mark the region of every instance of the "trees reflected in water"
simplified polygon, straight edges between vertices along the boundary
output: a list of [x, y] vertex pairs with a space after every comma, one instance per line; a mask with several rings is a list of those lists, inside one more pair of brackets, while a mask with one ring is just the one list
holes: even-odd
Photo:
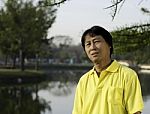
[[71, 88], [72, 90], [72, 84], [70, 83], [64, 83], [57, 81], [59, 82], [53, 82], [49, 83], [49, 84], [48, 88], [52, 88], [48, 90], [50, 91], [52, 95], [57, 96], [67, 96], [71, 94], [72, 92]]
[[148, 97], [150, 97], [150, 74], [139, 74], [139, 79], [141, 84], [142, 92], [144, 100], [147, 100]]
[[[0, 87], [0, 114], [48, 114], [44, 112], [52, 113], [51, 102], [46, 99], [43, 98], [38, 96], [38, 92], [42, 90], [44, 90], [48, 91], [51, 95], [56, 96], [68, 96], [72, 94], [73, 91], [74, 93], [73, 87], [75, 87], [79, 79], [86, 71], [72, 71], [65, 70], [61, 71], [49, 71], [47, 76], [46, 81], [43, 82], [38, 84], [23, 85], [13, 86], [15, 85], [4, 87]], [[150, 74], [139, 74], [139, 78], [141, 83], [142, 91], [144, 99], [144, 101], [146, 101], [150, 95], [150, 88], [149, 84], [150, 80]]]
[[[46, 110], [52, 111], [51, 110], [51, 108], [49, 104], [43, 99], [39, 99], [38, 95], [36, 94], [38, 93], [34, 93], [34, 88], [24, 87], [4, 87], [0, 89], [0, 113], [3, 114], [40, 114]], [[35, 98], [33, 98], [33, 93], [35, 94]]]

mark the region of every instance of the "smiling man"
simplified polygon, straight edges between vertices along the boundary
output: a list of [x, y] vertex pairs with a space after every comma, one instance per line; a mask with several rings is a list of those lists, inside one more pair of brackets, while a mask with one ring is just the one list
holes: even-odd
[[115, 60], [112, 60], [111, 57], [113, 51], [112, 38], [111, 34], [108, 31], [101, 27], [97, 26], [93, 26], [93, 27], [85, 31], [81, 39], [82, 45], [88, 57], [92, 62], [94, 66], [93, 67], [93, 68], [81, 77], [77, 85], [72, 114], [139, 114], [142, 112], [143, 106], [143, 101], [141, 91], [141, 87], [136, 72], [129, 68], [120, 64]]

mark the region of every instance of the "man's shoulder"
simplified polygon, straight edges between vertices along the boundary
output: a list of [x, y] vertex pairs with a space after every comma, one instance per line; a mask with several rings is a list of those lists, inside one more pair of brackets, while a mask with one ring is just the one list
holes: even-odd
[[127, 66], [121, 65], [120, 74], [124, 77], [126, 77], [124, 78], [128, 80], [137, 79], [138, 76], [136, 71], [133, 69]]
[[121, 66], [121, 71], [125, 73], [131, 73], [136, 74], [136, 71], [128, 66], [122, 65]]
[[91, 75], [93, 74], [91, 73], [94, 73], [93, 69], [91, 69], [85, 73], [81, 76], [80, 80], [85, 80]]

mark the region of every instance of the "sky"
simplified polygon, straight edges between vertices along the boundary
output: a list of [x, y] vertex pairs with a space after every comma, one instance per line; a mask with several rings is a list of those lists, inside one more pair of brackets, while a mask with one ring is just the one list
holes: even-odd
[[56, 36], [59, 35], [63, 35], [70, 36], [73, 40], [72, 44], [76, 44], [80, 43], [80, 39], [82, 35], [83, 32], [87, 29], [95, 25], [98, 25], [103, 27], [109, 31], [112, 31], [120, 27], [126, 26], [130, 26], [134, 24], [141, 23], [145, 23], [149, 21], [150, 23], [150, 16], [143, 14], [140, 9], [141, 7], [150, 8], [150, 0], [126, 0], [125, 2], [118, 13], [113, 21], [111, 16], [112, 10], [110, 9], [103, 9], [112, 4], [111, 1], [113, 0], [70, 0], [66, 2], [59, 7], [57, 7], [58, 10], [56, 16], [57, 16], [56, 19], [55, 23], [53, 24], [48, 33], [48, 37]]

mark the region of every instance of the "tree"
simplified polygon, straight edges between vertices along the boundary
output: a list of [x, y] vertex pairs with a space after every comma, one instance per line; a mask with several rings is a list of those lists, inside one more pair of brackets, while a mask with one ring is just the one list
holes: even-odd
[[41, 6], [52, 6], [59, 5], [69, 0], [40, 0], [39, 3]]
[[[126, 0], [112, 0], [111, 3], [112, 1], [112, 5], [109, 6], [104, 9], [111, 9], [112, 11], [112, 16], [111, 14], [112, 18], [113, 21], [116, 15], [122, 7], [124, 4]], [[150, 11], [146, 8], [141, 8], [142, 11], [146, 13]], [[141, 0], [139, 3], [139, 4], [143, 2], [143, 0]]]
[[15, 35], [11, 35], [13, 34], [13, 30], [9, 27], [13, 24], [12, 23], [9, 13], [8, 15], [8, 11], [7, 14], [4, 9], [1, 9], [0, 14], [0, 26], [1, 24], [0, 29], [0, 46], [2, 53], [6, 55], [6, 59], [5, 64], [7, 64], [7, 59], [8, 55], [13, 56], [14, 56], [13, 53], [16, 52], [17, 47], [18, 48], [15, 44], [16, 44], [16, 43], [15, 39], [14, 41]]
[[[142, 62], [149, 61], [149, 54], [148, 50], [150, 49], [150, 24], [145, 24], [141, 25], [137, 25], [129, 27], [123, 27], [119, 29], [112, 32], [113, 40], [115, 49], [115, 53], [118, 54], [125, 54], [130, 53], [131, 57], [135, 60], [136, 60], [137, 63]], [[140, 58], [143, 57], [143, 59]], [[144, 52], [146, 53], [143, 53]]]
[[[7, 46], [3, 46], [7, 49], [12, 49], [12, 47], [11, 46], [16, 46], [15, 48], [17, 53], [16, 56], [20, 51], [21, 70], [24, 70], [24, 60], [27, 55], [27, 54], [32, 53], [38, 54], [40, 50], [39, 51], [40, 44], [41, 46], [41, 41], [47, 37], [47, 32], [54, 22], [56, 17], [55, 15], [56, 11], [56, 9], [51, 6], [46, 8], [44, 7], [39, 6], [39, 4], [33, 4], [33, 1], [31, 0], [26, 1], [22, 0], [7, 0], [5, 3], [5, 7], [1, 9], [0, 18], [1, 18], [0, 23], [6, 24], [7, 25], [3, 27], [3, 26], [0, 27], [1, 39], [0, 37], [1, 40], [5, 39], [5, 41], [8, 39], [10, 39], [8, 44], [12, 45], [10, 46], [9, 45], [10, 48], [5, 47]], [[2, 18], [7, 18], [8, 16], [8, 21], [6, 21]], [[8, 29], [10, 33], [8, 35], [7, 33]]]
[[[112, 3], [113, 4], [103, 9], [111, 9], [112, 11], [112, 15], [111, 13], [112, 19], [113, 21], [116, 15], [122, 7], [124, 4], [126, 0], [111, 0]], [[39, 3], [40, 5], [46, 7], [44, 6], [48, 7], [46, 6], [51, 6], [58, 5], [58, 6], [66, 2], [66, 1], [70, 1], [68, 0], [40, 0]], [[150, 12], [147, 8], [142, 8], [140, 9], [146, 13], [147, 11]], [[142, 0], [138, 3], [140, 4], [145, 0]]]
[[141, 11], [145, 14], [146, 14], [150, 15], [150, 10], [147, 8], [143, 8], [142, 6]]
[[[113, 4], [103, 9], [111, 9], [112, 10], [112, 14], [111, 17], [112, 15], [112, 19], [113, 21], [115, 17], [118, 12], [124, 4], [126, 0], [111, 0], [112, 3]], [[39, 3], [41, 6], [51, 6], [58, 5], [59, 6], [61, 4], [67, 2], [65, 1], [70, 1], [68, 0], [40, 0]], [[148, 12], [150, 11], [146, 8], [141, 8], [141, 10], [143, 10], [147, 12], [148, 10]], [[143, 2], [145, 0], [141, 0], [139, 3], [139, 4]]]

